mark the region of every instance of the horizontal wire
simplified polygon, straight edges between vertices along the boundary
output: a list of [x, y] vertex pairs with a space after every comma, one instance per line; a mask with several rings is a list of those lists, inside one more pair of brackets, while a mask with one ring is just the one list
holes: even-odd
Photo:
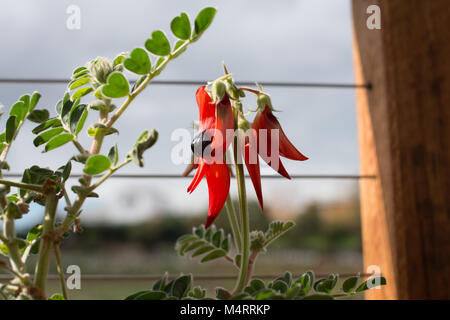
[[[351, 89], [371, 89], [371, 84], [334, 83], [324, 83], [302, 82], [270, 82], [272, 81], [265, 82], [263, 81], [258, 83], [263, 86], [274, 87], [292, 87], [321, 88]], [[71, 81], [67, 79], [60, 79], [56, 78], [52, 79], [38, 78], [0, 78], [0, 83], [27, 83], [31, 84], [35, 83], [50, 84], [67, 84]], [[196, 80], [153, 80], [150, 84], [163, 85], [203, 85], [207, 82]], [[239, 85], [244, 85], [248, 86], [255, 85], [255, 82], [249, 81], [241, 81], [236, 83]], [[135, 83], [137, 80], [131, 80], [130, 83]]]
[[[86, 275], [80, 275], [81, 280], [94, 281], [155, 281], [161, 279], [161, 275], [124, 275], [102, 274], [90, 274]], [[237, 278], [237, 275], [231, 274], [219, 274], [217, 275], [195, 275], [194, 278], [196, 280], [203, 280], [207, 281], [222, 280], [232, 280]], [[338, 275], [341, 277], [349, 277], [356, 276], [367, 277], [373, 275], [368, 273], [356, 272], [351, 273], [343, 273]], [[261, 274], [259, 275], [255, 275], [252, 277], [263, 279], [273, 279], [280, 276], [276, 274]], [[0, 280], [8, 280], [12, 279], [12, 276], [5, 274], [0, 274]], [[56, 275], [48, 275], [47, 278], [49, 280], [58, 280], [60, 276]], [[315, 276], [319, 278], [328, 277], [329, 274], [319, 273]], [[292, 277], [295, 278], [299, 278], [302, 274], [293, 274]], [[168, 276], [168, 279], [171, 280], [178, 276]], [[72, 275], [65, 275], [66, 280]]]
[[[192, 178], [192, 176], [183, 176], [179, 174], [116, 174], [109, 177], [112, 178], [141, 179], [181, 179]], [[349, 179], [353, 180], [366, 179], [376, 179], [375, 175], [318, 175], [291, 175], [291, 179]], [[261, 175], [261, 178], [266, 179], [285, 179], [284, 177], [277, 175]], [[22, 174], [18, 173], [7, 173], [2, 176], [9, 178], [18, 178], [22, 177]], [[72, 178], [79, 178], [85, 175], [81, 174], [74, 174], [69, 177]], [[245, 178], [250, 178], [250, 176], [246, 175]]]

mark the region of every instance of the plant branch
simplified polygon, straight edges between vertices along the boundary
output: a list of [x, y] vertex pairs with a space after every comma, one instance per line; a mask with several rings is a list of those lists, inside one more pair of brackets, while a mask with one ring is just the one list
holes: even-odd
[[64, 275], [62, 267], [61, 255], [60, 250], [59, 244], [55, 244], [54, 247], [55, 256], [57, 264], [57, 271], [59, 276], [61, 287], [63, 294], [65, 300], [68, 300], [68, 296], [66, 287]]
[[40, 243], [39, 253], [38, 260], [36, 265], [34, 282], [35, 286], [39, 288], [42, 292], [42, 294], [45, 294], [46, 280], [47, 276], [50, 257], [50, 250], [54, 244], [55, 240], [55, 235], [53, 234], [54, 228], [54, 223], [58, 201], [55, 190], [51, 190], [46, 196], [45, 207], [45, 213], [43, 226], [42, 237]]
[[0, 184], [5, 185], [12, 187], [17, 187], [23, 189], [32, 191], [41, 192], [43, 191], [43, 187], [40, 185], [29, 184], [20, 182], [16, 182], [2, 179], [0, 179]]
[[226, 202], [226, 209], [231, 227], [236, 248], [237, 248], [238, 252], [240, 252], [242, 247], [241, 242], [241, 235], [234, 208], [230, 195], [228, 195]]
[[130, 158], [126, 158], [124, 161], [115, 167], [111, 169], [106, 173], [97, 181], [88, 188], [88, 192], [92, 192], [104, 182], [118, 170], [124, 166], [132, 161], [132, 159]]
[[249, 240], [249, 222], [247, 202], [245, 182], [244, 172], [242, 162], [240, 158], [239, 160], [240, 155], [238, 152], [238, 138], [236, 135], [234, 138], [234, 158], [236, 170], [236, 175], [237, 179], [240, 208], [242, 234], [242, 239], [241, 262], [239, 276], [238, 281], [234, 290], [234, 294], [242, 292], [244, 288], [247, 277], [248, 266], [249, 260], [249, 251], [250, 247]]

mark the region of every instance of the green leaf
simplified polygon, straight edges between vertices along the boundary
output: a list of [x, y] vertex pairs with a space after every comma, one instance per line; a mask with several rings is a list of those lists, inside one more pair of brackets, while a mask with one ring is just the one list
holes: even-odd
[[385, 278], [381, 276], [382, 277], [376, 277], [370, 278], [362, 283], [355, 291], [357, 293], [371, 289], [376, 288], [376, 287], [386, 285], [387, 282]]
[[171, 51], [170, 44], [167, 38], [163, 32], [159, 30], [152, 32], [152, 37], [145, 42], [145, 46], [148, 51], [156, 55], [161, 56], [165, 56], [169, 55]]
[[42, 133], [33, 140], [33, 144], [37, 147], [48, 142], [48, 141], [62, 132], [65, 130], [61, 127], [57, 127], [46, 131]]
[[103, 155], [94, 155], [90, 157], [89, 157], [83, 170], [86, 174], [90, 175], [94, 175], [99, 174], [107, 170], [111, 167], [111, 162], [109, 158]]
[[211, 7], [207, 7], [200, 11], [195, 20], [194, 37], [196, 39], [198, 39], [201, 34], [210, 26], [216, 13], [216, 9]]
[[17, 128], [16, 125], [16, 116], [10, 116], [7, 121], [6, 126], [5, 140], [9, 145], [13, 139]]
[[152, 286], [152, 290], [156, 291], [159, 290], [163, 290], [168, 277], [168, 273], [166, 272], [165, 272], [162, 278], [153, 284], [155, 285]]
[[185, 253], [193, 250], [196, 249], [201, 246], [205, 244], [206, 243], [202, 240], [198, 240], [196, 241], [195, 241], [189, 244], [183, 251]]
[[216, 249], [201, 259], [201, 263], [207, 262], [213, 260], [226, 256], [226, 252], [224, 250], [220, 249]]
[[313, 294], [315, 295], [310, 295], [303, 298], [303, 300], [333, 300], [335, 299], [331, 296], [326, 294]]
[[110, 98], [119, 98], [127, 96], [129, 92], [129, 86], [128, 82], [122, 73], [118, 72], [113, 72], [108, 76], [107, 80], [107, 84], [105, 84], [102, 88], [102, 93], [106, 96]]
[[337, 278], [333, 279], [321, 279], [317, 281], [314, 285], [314, 290], [318, 292], [321, 292], [329, 294], [331, 292], [335, 285], [337, 280]]
[[37, 92], [33, 92], [32, 96], [31, 97], [30, 104], [28, 110], [30, 113], [35, 108], [41, 97], [41, 94]]
[[193, 258], [203, 254], [212, 250], [216, 248], [213, 246], [205, 246], [203, 247], [202, 247], [197, 250], [193, 253], [191, 257]]
[[301, 277], [299, 281], [298, 281], [301, 286], [300, 296], [301, 295], [306, 295], [309, 291], [314, 281], [314, 273], [311, 271], [306, 271]]
[[39, 236], [41, 235], [43, 229], [43, 225], [42, 224], [38, 224], [32, 228], [28, 233], [26, 239], [26, 241], [30, 243]]
[[230, 250], [230, 248], [231, 238], [229, 234], [228, 236], [224, 238], [221, 244], [221, 247], [224, 251], [229, 252]]
[[115, 166], [117, 164], [118, 160], [118, 147], [116, 143], [110, 150], [108, 154], [108, 158], [109, 158], [113, 166]]
[[45, 152], [47, 152], [54, 149], [59, 147], [73, 140], [73, 135], [69, 133], [63, 133], [65, 134], [61, 134], [53, 138], [46, 144], [45, 148]]
[[137, 74], [144, 75], [150, 73], [151, 69], [151, 64], [150, 59], [147, 53], [144, 49], [140, 48], [136, 48], [130, 53], [130, 57], [125, 59], [123, 63], [124, 65], [128, 70]]
[[64, 123], [67, 123], [67, 121], [69, 117], [74, 104], [74, 102], [69, 99], [63, 103], [62, 108], [60, 114], [61, 118]]
[[248, 287], [249, 287], [255, 292], [259, 291], [265, 288], [265, 284], [262, 280], [258, 279], [252, 279], [250, 282]]
[[292, 228], [296, 224], [292, 221], [272, 221], [269, 225], [268, 229], [265, 234], [265, 241], [263, 246], [266, 247], [272, 242], [277, 239], [282, 235]]
[[25, 102], [24, 103], [25, 114], [29, 112], [30, 102], [30, 95], [28, 94], [26, 94], [21, 97], [20, 97], [19, 101]]
[[185, 40], [189, 39], [189, 38], [191, 34], [191, 27], [190, 23], [189, 18], [186, 13], [181, 13], [181, 15], [174, 18], [172, 21], [170, 26], [173, 33], [176, 37], [180, 39]]
[[273, 289], [282, 293], [284, 293], [288, 290], [288, 286], [284, 281], [280, 280], [276, 280], [269, 286]]
[[81, 78], [71, 81], [71, 83], [69, 85], [69, 90], [73, 90], [82, 86], [90, 82], [90, 77], [86, 76], [86, 77]]
[[220, 287], [217, 287], [216, 290], [216, 298], [220, 300], [225, 300], [229, 299], [232, 295], [229, 291], [224, 288]]
[[150, 291], [148, 290], [142, 290], [144, 291], [139, 291], [128, 296], [123, 300], [133, 300], [138, 296], [142, 294], [147, 293]]
[[15, 116], [16, 118], [16, 125], [17, 127], [19, 123], [24, 120], [27, 113], [27, 110], [24, 102], [22, 101], [18, 101], [12, 106], [9, 114], [11, 115], [9, 116]]
[[221, 229], [215, 233], [212, 238], [212, 242], [215, 247], [220, 248], [221, 243], [223, 235], [223, 230]]
[[188, 274], [190, 275], [185, 275], [178, 278], [174, 281], [171, 291], [171, 295], [176, 297], [180, 299], [184, 297], [190, 289], [191, 287], [192, 279], [192, 275]]
[[268, 289], [265, 289], [260, 292], [257, 293], [255, 297], [255, 300], [266, 300], [273, 296], [275, 294], [272, 290]]
[[150, 134], [146, 131], [139, 137], [133, 148], [127, 155], [127, 157], [130, 157], [135, 163], [141, 167], [145, 166], [144, 165], [143, 155], [145, 151], [153, 146], [156, 142], [158, 137], [158, 133], [157, 131], [153, 129]]
[[93, 91], [93, 88], [91, 87], [84, 87], [79, 89], [73, 94], [71, 99], [74, 100], [78, 99], [88, 94]]
[[32, 132], [34, 134], [38, 134], [43, 131], [51, 127], [58, 127], [62, 125], [60, 120], [57, 118], [52, 118], [41, 124], [33, 129]]
[[50, 300], [65, 300], [64, 296], [62, 294], [56, 293], [57, 294], [53, 294], [49, 299]]
[[136, 296], [132, 299], [128, 299], [127, 297], [127, 300], [161, 300], [167, 297], [167, 295], [165, 292], [161, 291], [146, 291]]
[[[72, 134], [77, 135], [79, 131], [83, 128], [84, 122], [87, 116], [87, 105], [85, 104], [81, 104], [72, 109], [70, 113], [68, 123], [69, 121], [69, 127]], [[81, 120], [83, 122], [80, 124]]]
[[33, 122], [37, 123], [41, 123], [46, 122], [49, 118], [49, 111], [45, 109], [40, 110], [36, 109], [37, 110], [33, 110], [27, 117], [27, 119]]
[[356, 286], [358, 281], [358, 277], [351, 277], [347, 279], [343, 282], [343, 284], [342, 288], [345, 293], [349, 293], [353, 291], [353, 290]]
[[70, 159], [67, 164], [58, 168], [55, 172], [55, 176], [56, 175], [62, 178], [63, 183], [64, 182], [69, 178], [71, 171], [72, 167]]

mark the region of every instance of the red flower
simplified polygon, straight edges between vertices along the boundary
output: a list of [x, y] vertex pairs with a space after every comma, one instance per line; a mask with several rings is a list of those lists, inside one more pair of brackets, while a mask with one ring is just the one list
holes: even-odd
[[195, 155], [199, 160], [199, 164], [195, 175], [187, 191], [191, 193], [194, 191], [205, 175], [206, 177], [209, 193], [209, 201], [208, 216], [205, 225], [207, 229], [220, 212], [226, 201], [229, 192], [230, 182], [230, 173], [227, 165], [223, 159], [226, 150], [231, 142], [231, 139], [227, 139], [227, 134], [234, 132], [234, 119], [230, 101], [226, 93], [224, 95], [222, 99], [215, 104], [205, 89], [207, 87], [203, 86], [197, 90], [196, 97], [200, 114], [199, 133], [194, 139], [191, 146]]
[[[261, 183], [260, 169], [259, 160], [257, 152], [257, 133], [254, 129], [249, 131], [249, 136], [242, 137], [240, 138], [242, 151], [244, 158], [244, 160], [247, 170], [248, 171], [253, 185], [260, 205], [263, 211], [263, 201]], [[245, 141], [241, 141], [243, 139]]]
[[[280, 156], [293, 160], [303, 161], [309, 159], [299, 152], [286, 136], [277, 119], [273, 114], [270, 104], [270, 100], [263, 100], [265, 105], [259, 105], [259, 110], [252, 124], [252, 128], [256, 130], [258, 143], [258, 153], [264, 161], [281, 175], [289, 179], [291, 178], [280, 160]], [[272, 148], [273, 142], [271, 138], [273, 130], [278, 130], [278, 150], [274, 150], [276, 153], [272, 155]], [[261, 146], [266, 146], [265, 150], [261, 150]]]

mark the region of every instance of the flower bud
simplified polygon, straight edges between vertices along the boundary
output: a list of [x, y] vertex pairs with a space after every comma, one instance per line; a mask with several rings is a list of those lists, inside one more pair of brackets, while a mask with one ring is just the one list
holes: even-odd
[[238, 121], [238, 128], [246, 132], [248, 130], [251, 128], [250, 122], [247, 120], [246, 120], [244, 116], [240, 115], [239, 114]]
[[266, 94], [262, 93], [259, 93], [257, 96], [257, 103], [259, 112], [264, 110], [267, 105], [271, 111], [273, 109], [270, 97]]
[[212, 94], [212, 97], [211, 97], [214, 103], [217, 103], [221, 101], [226, 93], [226, 86], [224, 82], [219, 80], [218, 80], [214, 82], [213, 82], [211, 90]]
[[97, 57], [96, 59], [91, 61], [87, 64], [87, 68], [91, 74], [98, 82], [102, 83], [106, 83], [108, 75], [112, 72], [113, 72], [113, 68], [110, 62], [107, 58], [101, 57]]

